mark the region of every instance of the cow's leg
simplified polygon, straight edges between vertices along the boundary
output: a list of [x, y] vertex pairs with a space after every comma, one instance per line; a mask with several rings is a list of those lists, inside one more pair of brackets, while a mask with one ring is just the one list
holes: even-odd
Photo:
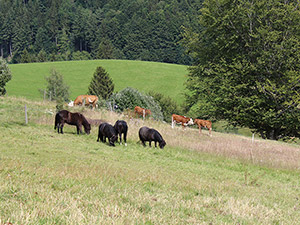
[[209, 130], [209, 134], [211, 138], [212, 137], [211, 130], [212, 132], [212, 128], [210, 126]]
[[149, 141], [149, 147], [151, 147], [151, 141]]
[[143, 146], [146, 147], [145, 141], [142, 141]]
[[157, 148], [157, 141], [155, 141], [155, 148]]
[[174, 127], [174, 121], [172, 116], [172, 122], [171, 123], [173, 129]]
[[201, 125], [199, 125], [199, 134], [200, 136], [202, 132]]

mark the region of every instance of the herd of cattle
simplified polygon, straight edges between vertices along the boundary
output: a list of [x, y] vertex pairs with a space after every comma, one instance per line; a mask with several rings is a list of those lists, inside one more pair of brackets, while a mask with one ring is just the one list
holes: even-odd
[[[122, 133], [125, 145], [127, 145], [126, 141], [127, 137], [128, 126], [126, 122], [122, 120], [117, 120], [114, 126], [104, 122], [99, 125], [98, 137], [97, 141], [101, 140], [102, 142], [106, 142], [107, 137], [111, 146], [115, 146], [114, 142], [117, 142], [119, 135], [121, 145], [122, 141]], [[66, 110], [61, 110], [56, 114], [55, 119], [55, 124], [54, 129], [58, 129], [58, 133], [63, 133], [63, 127], [65, 123], [77, 126], [77, 134], [82, 133], [82, 125], [86, 133], [89, 134], [91, 129], [90, 123], [88, 121], [82, 114], [78, 113], [72, 113]], [[209, 134], [211, 137], [212, 126], [212, 122], [208, 120], [194, 119], [180, 115], [172, 114], [172, 128], [174, 128], [175, 124], [181, 124], [183, 128], [189, 125], [198, 125], [199, 130], [199, 134], [201, 134], [201, 128], [204, 127], [209, 130]], [[166, 144], [160, 133], [157, 130], [146, 127], [139, 128], [139, 136], [140, 140], [145, 147], [145, 141], [148, 141], [151, 148], [151, 142], [154, 141], [156, 148], [158, 142], [160, 148], [163, 148]], [[99, 97], [92, 95], [80, 95], [73, 101], [68, 104], [69, 106], [80, 105], [92, 105], [94, 110]], [[142, 116], [144, 118], [147, 116], [151, 116], [151, 110], [136, 106], [134, 109], [134, 115]]]

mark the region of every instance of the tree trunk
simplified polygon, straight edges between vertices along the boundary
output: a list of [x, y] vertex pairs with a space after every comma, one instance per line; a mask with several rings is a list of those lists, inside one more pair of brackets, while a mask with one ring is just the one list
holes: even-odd
[[1, 51], [1, 56], [3, 59], [3, 45], [1, 43], [0, 47]]
[[80, 52], [82, 52], [82, 39], [80, 39]]
[[12, 47], [12, 43], [10, 39], [9, 48], [11, 58], [13, 56]]

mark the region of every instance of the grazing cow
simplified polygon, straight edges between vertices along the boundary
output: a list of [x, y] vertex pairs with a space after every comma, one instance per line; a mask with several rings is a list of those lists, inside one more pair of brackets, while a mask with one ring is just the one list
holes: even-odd
[[195, 119], [194, 122], [194, 123], [198, 125], [199, 129], [199, 134], [201, 134], [201, 128], [204, 127], [208, 129], [209, 131], [209, 135], [212, 136], [211, 132], [212, 130], [212, 122], [208, 120]]
[[139, 137], [144, 147], [146, 146], [145, 142], [148, 141], [149, 141], [149, 145], [151, 148], [151, 142], [154, 141], [155, 143], [155, 147], [157, 147], [157, 141], [159, 144], [159, 146], [162, 150], [166, 144], [166, 143], [159, 132], [157, 130], [149, 128], [145, 126], [139, 129]]
[[184, 128], [188, 125], [193, 125], [194, 123], [193, 124], [193, 119], [188, 117], [183, 116], [174, 114], [172, 114], [172, 127], [173, 129], [176, 123], [179, 124], [183, 125], [182, 126], [182, 128]]
[[134, 109], [135, 116], [137, 113], [139, 116], [143, 116], [143, 120], [148, 114], [150, 116], [152, 114], [150, 109], [146, 109], [138, 106], [137, 105]]
[[98, 101], [98, 97], [94, 95], [80, 95], [74, 100], [74, 102], [72, 101], [67, 105], [71, 106], [80, 105], [84, 105], [82, 104], [85, 103], [85, 107], [86, 106], [92, 105], [94, 110], [96, 106], [96, 104]]
[[99, 125], [98, 137], [97, 142], [99, 142], [99, 138], [103, 143], [106, 142], [106, 137], [107, 139], [108, 137], [110, 146], [115, 146], [114, 142], [116, 142], [118, 138], [117, 132], [113, 126], [107, 123], [103, 123]]
[[84, 127], [85, 133], [90, 134], [91, 127], [89, 123], [85, 117], [82, 114], [78, 113], [72, 113], [66, 110], [62, 110], [58, 112], [55, 117], [55, 124], [54, 129], [56, 130], [57, 127], [58, 133], [64, 134], [63, 133], [63, 129], [64, 123], [66, 123], [70, 125], [75, 125], [77, 128], [77, 134], [82, 133], [82, 124]]
[[121, 137], [123, 132], [123, 137], [125, 144], [126, 147], [127, 145], [126, 141], [127, 135], [128, 127], [126, 122], [123, 120], [117, 120], [114, 126], [115, 129], [119, 135], [120, 140], [120, 144], [122, 144], [122, 139]]

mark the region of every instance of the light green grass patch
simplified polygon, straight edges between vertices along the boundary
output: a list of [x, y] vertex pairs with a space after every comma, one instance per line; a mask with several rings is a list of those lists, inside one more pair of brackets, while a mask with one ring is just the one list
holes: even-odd
[[62, 74], [66, 83], [70, 86], [71, 98], [73, 100], [79, 95], [88, 93], [88, 86], [91, 81], [93, 74], [98, 66], [102, 66], [110, 75], [115, 85], [115, 91], [119, 91], [127, 87], [135, 88], [145, 93], [152, 90], [169, 96], [179, 103], [183, 102], [183, 97], [185, 77], [187, 73], [187, 66], [181, 65], [163, 63], [138, 61], [118, 60], [89, 60], [87, 61], [47, 62], [43, 63], [17, 64], [8, 65], [12, 72], [12, 80], [7, 83], [7, 93], [11, 96], [22, 96], [36, 100], [44, 98], [39, 91], [45, 89], [46, 85], [45, 77], [50, 75], [51, 68], [54, 68]]

